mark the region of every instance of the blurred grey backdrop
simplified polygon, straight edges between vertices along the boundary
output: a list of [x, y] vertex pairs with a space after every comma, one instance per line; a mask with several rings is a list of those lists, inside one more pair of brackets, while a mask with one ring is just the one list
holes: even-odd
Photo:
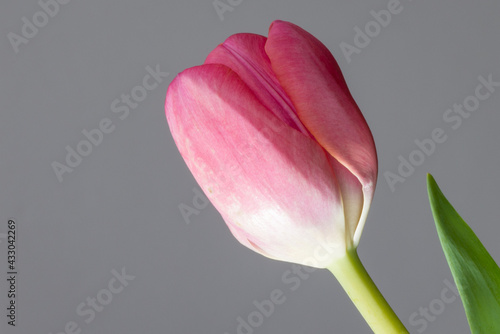
[[[425, 1], [409, 0], [341, 1], [242, 0], [166, 1], [27, 0], [2, 2], [0, 10], [0, 333], [19, 333], [186, 333], [232, 334], [237, 333], [371, 333], [337, 282], [324, 269], [308, 273], [283, 262], [271, 261], [241, 246], [231, 235], [218, 213], [195, 196], [198, 188], [175, 147], [164, 116], [164, 98], [169, 82], [183, 69], [203, 63], [205, 56], [229, 35], [244, 31], [267, 35], [268, 26], [275, 18], [294, 22], [318, 37], [334, 54], [354, 96], [372, 129], [379, 156], [379, 183], [358, 252], [373, 279], [411, 333], [469, 333], [461, 302], [449, 286], [453, 281], [438, 240], [427, 199], [425, 173], [432, 173], [448, 198], [475, 231], [495, 259], [500, 262], [499, 225], [500, 103], [500, 4], [494, 0]], [[16, 221], [16, 327], [8, 324], [9, 289], [7, 260], [9, 219]], [[277, 289], [283, 293], [282, 302], [266, 315], [256, 307]], [[191, 207], [193, 213], [185, 220], [179, 208]]]

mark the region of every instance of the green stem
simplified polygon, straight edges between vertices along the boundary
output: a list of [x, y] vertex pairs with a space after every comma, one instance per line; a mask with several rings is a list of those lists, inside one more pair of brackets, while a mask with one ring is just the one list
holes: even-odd
[[375, 334], [407, 334], [409, 333], [380, 292], [365, 269], [359, 258], [355, 249], [347, 252], [346, 256], [338, 260], [327, 268], [337, 279], [357, 308]]

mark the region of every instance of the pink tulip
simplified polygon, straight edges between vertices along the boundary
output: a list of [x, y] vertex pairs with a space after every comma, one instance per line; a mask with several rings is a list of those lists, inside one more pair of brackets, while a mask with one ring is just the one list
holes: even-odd
[[232, 233], [240, 243], [269, 258], [324, 268], [357, 247], [373, 195], [377, 176], [377, 159], [375, 146], [369, 127], [349, 91], [339, 67], [329, 50], [316, 38], [298, 26], [284, 21], [274, 21], [270, 27], [268, 37], [246, 33], [232, 35], [209, 54], [204, 64], [184, 70], [173, 80], [168, 89], [165, 108], [169, 127], [178, 148], [188, 167], [208, 198], [220, 213]]

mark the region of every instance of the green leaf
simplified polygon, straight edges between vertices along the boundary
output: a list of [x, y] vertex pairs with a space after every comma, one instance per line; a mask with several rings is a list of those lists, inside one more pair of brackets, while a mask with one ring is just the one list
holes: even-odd
[[456, 284], [460, 293], [472, 334], [487, 334], [500, 333], [500, 269], [473, 231], [454, 209], [443, 194], [432, 176], [428, 173], [427, 178], [428, 194], [439, 238]]

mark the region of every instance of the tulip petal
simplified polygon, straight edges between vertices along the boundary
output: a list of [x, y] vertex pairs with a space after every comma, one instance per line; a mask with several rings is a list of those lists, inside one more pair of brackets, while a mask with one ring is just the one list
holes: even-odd
[[[341, 195], [327, 153], [312, 139], [284, 123], [269, 111], [235, 72], [223, 65], [208, 64], [184, 70], [169, 86], [166, 102], [166, 114], [170, 129], [179, 150], [189, 168], [207, 196], [223, 217], [232, 232], [242, 244], [268, 257], [322, 268], [331, 264], [333, 259], [344, 255], [346, 250], [344, 221]], [[320, 256], [317, 248], [328, 244], [328, 252]]]
[[[271, 26], [265, 48], [271, 62], [272, 68], [284, 90], [290, 97], [297, 111], [298, 117], [320, 144], [342, 165], [358, 178], [364, 195], [364, 202], [360, 217], [360, 222], [356, 228], [354, 244], [358, 242], [373, 195], [377, 177], [377, 159], [375, 145], [369, 127], [349, 91], [339, 67], [329, 50], [318, 40], [306, 31], [292, 23], [281, 21], [274, 21]], [[354, 188], [352, 192], [360, 192]]]
[[292, 103], [290, 99], [281, 86], [272, 70], [270, 61], [264, 49], [267, 38], [261, 35], [246, 33], [241, 33], [230, 36], [221, 44], [214, 49], [206, 58], [205, 64], [222, 64], [227, 66], [237, 73], [256, 95], [263, 105], [273, 112], [274, 115], [290, 126], [312, 137], [299, 119]]
[[356, 232], [358, 229], [359, 223], [362, 217], [364, 203], [365, 203], [362, 185], [354, 174], [351, 173], [346, 167], [341, 164], [333, 157], [330, 156], [330, 162], [336, 175], [342, 197], [344, 211], [346, 231], [346, 241], [348, 248], [352, 247], [356, 247], [359, 241], [359, 238], [355, 238]]

